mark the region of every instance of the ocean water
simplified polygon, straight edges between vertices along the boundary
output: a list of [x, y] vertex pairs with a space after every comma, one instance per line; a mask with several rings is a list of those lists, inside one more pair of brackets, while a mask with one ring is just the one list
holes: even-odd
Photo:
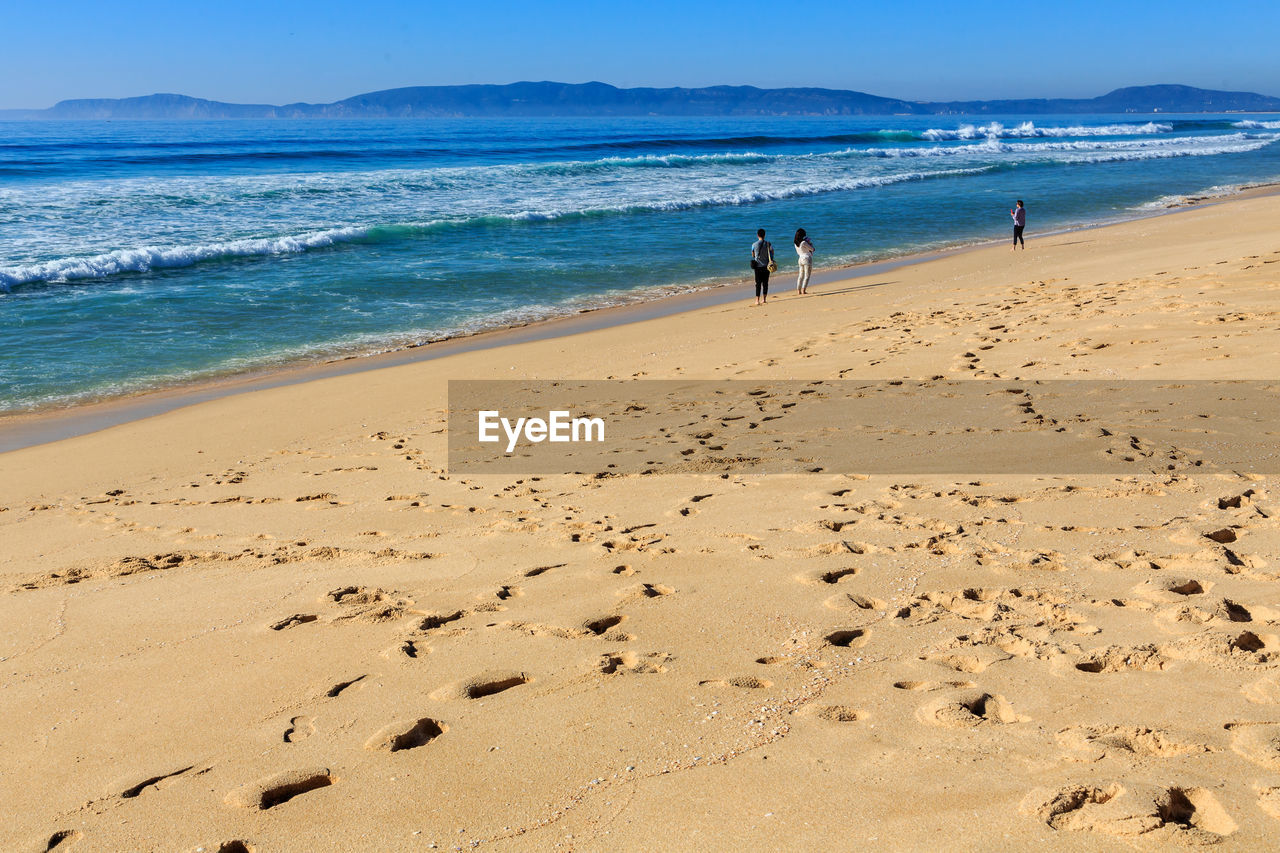
[[1028, 234], [1141, 216], [1183, 197], [1280, 179], [1280, 122], [1273, 116], [1072, 116], [499, 120], [127, 122], [0, 122], [0, 413], [64, 405], [305, 360], [373, 352], [725, 282], [747, 282], [749, 249], [757, 227], [767, 228], [782, 266], [775, 285], [784, 289], [795, 264], [789, 237], [800, 226], [812, 234], [819, 268], [1005, 237], [1015, 197], [1028, 203]]

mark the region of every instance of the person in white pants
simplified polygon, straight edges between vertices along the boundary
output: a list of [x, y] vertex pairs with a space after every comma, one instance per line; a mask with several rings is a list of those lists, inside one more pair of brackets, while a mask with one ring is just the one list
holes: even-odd
[[794, 239], [794, 243], [798, 256], [797, 295], [806, 295], [812, 267], [812, 259], [815, 249], [804, 228], [797, 230]]

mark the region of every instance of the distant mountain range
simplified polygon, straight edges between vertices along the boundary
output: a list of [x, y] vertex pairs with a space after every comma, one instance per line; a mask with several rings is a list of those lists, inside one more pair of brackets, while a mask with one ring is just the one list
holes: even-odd
[[768, 116], [1121, 113], [1280, 112], [1280, 99], [1254, 93], [1215, 91], [1180, 85], [1158, 85], [1121, 88], [1093, 99], [1034, 99], [979, 101], [925, 102], [887, 98], [855, 91], [815, 88], [762, 89], [749, 86], [720, 86], [700, 88], [619, 88], [603, 83], [522, 82], [506, 85], [470, 85], [407, 87], [363, 94], [328, 104], [295, 103], [282, 106], [226, 103], [173, 94], [157, 94], [133, 98], [65, 100], [46, 110], [0, 110], [0, 119], [68, 119], [91, 120], [126, 119], [384, 118], [612, 116]]

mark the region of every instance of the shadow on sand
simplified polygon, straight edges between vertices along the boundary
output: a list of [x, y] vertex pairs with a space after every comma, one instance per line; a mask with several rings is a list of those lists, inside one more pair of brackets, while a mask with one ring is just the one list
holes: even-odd
[[823, 297], [837, 295], [854, 292], [895, 284], [896, 280], [879, 282], [857, 285], [836, 290], [817, 292], [810, 294], [819, 297]]

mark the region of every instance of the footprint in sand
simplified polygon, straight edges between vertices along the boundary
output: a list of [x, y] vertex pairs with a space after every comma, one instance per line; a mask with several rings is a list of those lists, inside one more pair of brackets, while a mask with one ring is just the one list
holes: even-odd
[[[698, 509], [692, 506], [681, 506], [677, 510], [666, 513], [669, 517], [690, 517], [698, 515]], [[688, 499], [690, 504], [698, 503], [714, 496], [713, 494], [704, 494], [702, 495], [696, 495]], [[710, 432], [703, 435], [710, 437]], [[686, 454], [692, 451], [686, 451]], [[703, 440], [702, 444], [706, 444]]]
[[[879, 550], [874, 546], [864, 543], [852, 542], [845, 540], [839, 540], [809, 547], [799, 550], [800, 555], [810, 558], [815, 558], [834, 555], [847, 555], [851, 554], [862, 555], [874, 553]], [[858, 571], [858, 569], [851, 569], [850, 573]], [[836, 581], [823, 581], [829, 583]], [[802, 577], [801, 580], [809, 581]]]
[[1214, 542], [1221, 544], [1229, 544], [1237, 541], [1238, 538], [1237, 529], [1230, 526], [1203, 533], [1204, 537]]
[[816, 573], [796, 576], [800, 583], [820, 585], [827, 584], [836, 584], [859, 573], [860, 569], [853, 567], [847, 567], [847, 569], [833, 569]]
[[[1016, 627], [985, 627], [968, 635], [967, 641], [957, 639], [957, 643], [965, 642], [975, 646], [984, 644], [1016, 657], [1046, 660], [1052, 659], [1069, 651], [1078, 654], [1082, 651], [1081, 647], [1071, 642], [1065, 646], [1055, 641], [1055, 632], [1041, 624]], [[1101, 632], [1098, 628], [1082, 623], [1069, 622], [1059, 627], [1078, 635], [1088, 635]]]
[[1247, 700], [1256, 704], [1280, 704], [1280, 680], [1274, 676], [1265, 676], [1245, 686], [1241, 691]]
[[375, 623], [391, 621], [404, 617], [414, 601], [393, 591], [352, 585], [333, 590], [327, 593], [323, 600], [336, 604], [342, 611], [334, 621], [356, 620]]
[[326, 691], [325, 696], [328, 698], [336, 698], [353, 687], [363, 687], [362, 682], [369, 676], [365, 674], [350, 680], [336, 683]]
[[888, 603], [881, 599], [856, 593], [839, 593], [826, 599], [823, 603], [826, 608], [839, 611], [875, 610], [880, 611], [888, 609]]
[[271, 630], [279, 631], [314, 622], [318, 620], [318, 616], [311, 614], [294, 614], [274, 622], [269, 626]]
[[290, 719], [290, 724], [282, 736], [285, 743], [296, 743], [315, 733], [314, 718], [302, 716], [297, 716]]
[[1002, 696], [977, 690], [969, 690], [940, 698], [921, 707], [917, 712], [918, 718], [926, 724], [950, 728], [974, 727], [985, 723], [1008, 724], [1027, 721], [1028, 717], [1017, 714], [1010, 703]]
[[448, 725], [428, 717], [415, 720], [401, 721], [389, 724], [369, 738], [363, 746], [369, 750], [394, 752], [418, 748], [432, 742], [449, 730]]
[[1280, 819], [1280, 787], [1267, 787], [1269, 788], [1256, 787], [1258, 794], [1258, 804], [1262, 811], [1274, 818]]
[[965, 651], [947, 651], [932, 653], [921, 657], [922, 660], [940, 664], [955, 671], [974, 674], [983, 672], [992, 664], [1012, 659], [1012, 655], [987, 646], [981, 646]]
[[1273, 770], [1280, 770], [1280, 723], [1269, 722], [1255, 723], [1242, 722], [1229, 724], [1225, 727], [1231, 732], [1231, 748], [1238, 754], [1257, 765]]
[[1260, 634], [1248, 630], [1229, 634], [1204, 633], [1191, 636], [1169, 645], [1170, 652], [1182, 658], [1207, 661], [1213, 663], [1238, 663], [1259, 665], [1271, 662], [1280, 646], [1280, 637], [1275, 634]]
[[536, 637], [555, 637], [563, 639], [576, 639], [592, 635], [590, 631], [584, 628], [566, 628], [559, 626], [518, 621], [509, 621], [501, 624], [505, 627]]
[[429, 694], [432, 699], [443, 701], [462, 699], [474, 700], [492, 696], [532, 682], [533, 678], [522, 672], [489, 672], [468, 679], [446, 685]]
[[1237, 829], [1237, 825], [1209, 790], [1203, 788], [1159, 787], [1148, 785], [1114, 783], [1104, 786], [1076, 785], [1055, 789], [1037, 788], [1029, 793], [1020, 804], [1020, 812], [1042, 820], [1055, 830], [1094, 832], [1103, 835], [1131, 839], [1141, 838], [1156, 845], [1203, 846], [1219, 843]]
[[1202, 582], [1195, 579], [1183, 576], [1150, 578], [1134, 588], [1134, 592], [1140, 596], [1156, 601], [1162, 601], [1166, 602], [1183, 600], [1188, 597], [1205, 593], [1213, 586], [1212, 582]]
[[424, 632], [437, 630], [448, 624], [459, 621], [469, 615], [468, 611], [462, 610], [457, 610], [445, 613], [435, 613], [427, 615], [422, 619], [418, 626], [418, 630]]
[[644, 583], [621, 590], [617, 594], [621, 600], [618, 606], [623, 606], [630, 602], [667, 596], [677, 592], [674, 588], [662, 584], [652, 583]]
[[[982, 621], [991, 621], [999, 614], [1005, 614], [1014, 610], [1016, 606], [1025, 606], [1026, 593], [1019, 589], [1003, 589], [969, 588], [957, 591], [931, 591], [923, 593], [918, 600], [930, 603], [938, 611], [966, 619]], [[1038, 590], [1031, 590], [1034, 594], [1039, 595]]]
[[326, 767], [285, 771], [247, 784], [228, 793], [225, 798], [226, 804], [252, 809], [267, 810], [283, 804], [296, 797], [334, 784], [337, 780]]
[[868, 629], [859, 628], [837, 630], [829, 633], [824, 638], [825, 642], [831, 646], [842, 648], [856, 649], [865, 646], [870, 638]]
[[772, 681], [751, 676], [743, 676], [729, 679], [700, 680], [699, 685], [719, 688], [732, 687], [747, 689], [764, 689], [772, 686]]
[[595, 668], [603, 674], [612, 675], [625, 673], [648, 674], [658, 674], [667, 672], [668, 668], [664, 663], [671, 660], [673, 656], [667, 653], [652, 652], [642, 656], [633, 652], [603, 654]]
[[1148, 671], [1159, 671], [1165, 669], [1168, 662], [1159, 649], [1151, 645], [1126, 648], [1113, 646], [1091, 651], [1075, 664], [1075, 669], [1087, 673], [1113, 673], [1131, 670]]
[[326, 492], [312, 495], [299, 496], [295, 498], [295, 502], [304, 503], [323, 503], [332, 506], [346, 506], [351, 502], [338, 500], [335, 494]]
[[1253, 503], [1253, 498], [1259, 493], [1252, 488], [1240, 494], [1218, 498], [1216, 502], [1217, 508], [1221, 510], [1234, 509], [1240, 509], [1248, 506]]
[[[194, 769], [194, 764], [179, 769], [148, 777], [138, 781], [118, 780], [108, 786], [108, 795], [118, 797], [122, 799], [135, 799], [151, 788], [157, 790], [168, 785], [174, 780]], [[206, 765], [199, 773], [205, 772], [210, 769], [211, 765]]]
[[1244, 623], [1253, 621], [1253, 615], [1249, 609], [1229, 599], [1224, 598], [1220, 600], [1212, 612], [1212, 618], [1228, 622]]
[[955, 688], [964, 689], [977, 687], [974, 681], [948, 681], [944, 682], [930, 681], [911, 681], [898, 681], [893, 684], [893, 688], [911, 691], [920, 691], [929, 692], [941, 689]]
[[1165, 732], [1145, 727], [1107, 726], [1075, 726], [1060, 730], [1055, 736], [1070, 760], [1088, 762], [1097, 761], [1109, 755], [1153, 757], [1172, 757], [1191, 754], [1213, 752], [1213, 748], [1208, 745], [1174, 737]]
[[588, 634], [597, 636], [609, 641], [618, 642], [628, 642], [636, 638], [632, 635], [617, 628], [629, 617], [619, 614], [614, 614], [583, 622], [582, 627]]
[[29, 846], [30, 850], [47, 852], [51, 851], [67, 851], [85, 836], [81, 831], [72, 829], [58, 831], [46, 838], [41, 838]]
[[845, 705], [824, 705], [822, 706], [807, 706], [794, 713], [806, 716], [812, 716], [829, 723], [847, 723], [865, 720], [868, 716], [867, 712]]

